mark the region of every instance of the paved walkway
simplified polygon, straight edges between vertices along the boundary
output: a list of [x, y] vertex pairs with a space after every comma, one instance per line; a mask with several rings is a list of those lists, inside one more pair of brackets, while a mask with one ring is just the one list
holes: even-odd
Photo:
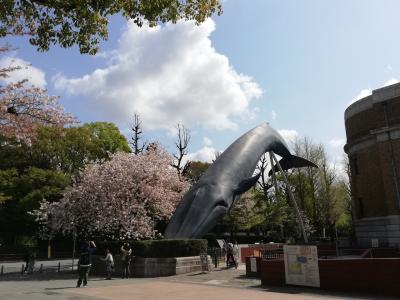
[[348, 299], [361, 299], [365, 300], [380, 299], [388, 300], [393, 298], [374, 296], [349, 295], [329, 292], [313, 289], [291, 287], [279, 288], [264, 288], [260, 286], [260, 280], [245, 277], [244, 267], [237, 269], [217, 269], [211, 272], [200, 272], [169, 277], [138, 279], [115, 279], [108, 281], [101, 278], [90, 278], [89, 288], [75, 288], [76, 282], [76, 275], [70, 274], [54, 274], [50, 277], [43, 274], [28, 278], [24, 276], [16, 277], [3, 277], [0, 281], [0, 300], [22, 299], [37, 300], [48, 299], [71, 300], [100, 300], [115, 299], [122, 300], [127, 299], [150, 300], [229, 300], [305, 300], [325, 299], [329, 300]]

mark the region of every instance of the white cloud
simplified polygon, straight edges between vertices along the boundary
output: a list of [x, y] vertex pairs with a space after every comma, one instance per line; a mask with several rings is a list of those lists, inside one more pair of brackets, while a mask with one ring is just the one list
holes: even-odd
[[361, 90], [359, 94], [354, 98], [350, 101], [348, 105], [349, 105], [359, 100], [372, 94], [372, 89], [365, 89]]
[[330, 146], [335, 147], [333, 148], [343, 147], [345, 144], [345, 139], [341, 138], [337, 138], [339, 139], [332, 139], [328, 142]]
[[22, 67], [9, 73], [9, 77], [0, 79], [7, 84], [9, 83], [13, 83], [27, 79], [29, 80], [29, 84], [39, 87], [44, 88], [46, 85], [45, 73], [41, 69], [31, 66], [30, 62], [28, 62], [22, 59], [17, 57], [11, 57], [11, 56], [0, 59], [0, 68], [17, 67]]
[[394, 84], [398, 83], [400, 81], [396, 78], [391, 78], [391, 79], [384, 83], [384, 87]]
[[[348, 105], [349, 105], [357, 101], [372, 94], [372, 89], [370, 88], [365, 89], [361, 90], [359, 94], [354, 98], [350, 101]], [[397, 78], [391, 78], [390, 80], [386, 81], [383, 85], [383, 87], [389, 86], [390, 85], [395, 84], [400, 82]]]
[[136, 112], [140, 113], [144, 126], [150, 129], [167, 128], [179, 122], [189, 127], [200, 126], [221, 129], [232, 129], [237, 127], [235, 118], [246, 119], [254, 113], [249, 106], [251, 101], [261, 96], [262, 90], [251, 77], [237, 72], [229, 62], [227, 57], [216, 52], [209, 37], [215, 29], [215, 23], [210, 19], [198, 26], [191, 22], [180, 22], [151, 28], [145, 25], [141, 29], [131, 22], [128, 23], [120, 39], [118, 48], [105, 55], [108, 66], [77, 78], [67, 78], [60, 73], [53, 78], [55, 88], [73, 94], [82, 94], [88, 98], [91, 109], [101, 112], [106, 118], [114, 121], [125, 122]]
[[276, 120], [277, 114], [274, 110], [272, 110], [271, 115], [272, 120]]
[[204, 137], [203, 140], [203, 144], [206, 146], [211, 146], [213, 143], [211, 139], [207, 137]]
[[189, 153], [185, 158], [185, 161], [189, 160], [194, 161], [198, 161], [207, 162], [211, 163], [215, 158], [217, 152], [218, 152], [215, 148], [207, 146], [204, 146], [204, 147], [193, 153]]
[[284, 139], [288, 144], [294, 143], [296, 139], [299, 135], [299, 134], [296, 130], [290, 129], [281, 129], [277, 131]]

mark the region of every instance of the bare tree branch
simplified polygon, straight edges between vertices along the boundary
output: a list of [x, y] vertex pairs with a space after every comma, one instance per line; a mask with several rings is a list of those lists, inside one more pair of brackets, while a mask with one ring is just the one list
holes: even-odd
[[259, 181], [258, 179], [258, 184], [262, 190], [264, 195], [265, 200], [268, 200], [268, 191], [272, 186], [272, 185], [268, 183], [268, 180], [265, 173], [267, 169], [268, 165], [268, 161], [267, 154], [264, 154], [261, 158], [258, 165], [257, 164], [256, 170], [260, 172], [261, 174]]
[[133, 123], [131, 129], [133, 133], [130, 144], [132, 146], [134, 154], [137, 155], [142, 153], [145, 148], [147, 144], [146, 142], [142, 142], [142, 136], [143, 132], [142, 127], [142, 122], [138, 113], [134, 113], [134, 118]]
[[184, 158], [188, 153], [188, 145], [190, 141], [190, 133], [188, 129], [182, 124], [178, 123], [176, 126], [177, 132], [177, 140], [175, 143], [175, 145], [178, 151], [178, 153], [173, 155], [176, 161], [175, 162], [172, 166], [176, 169], [179, 175], [184, 175], [187, 171], [189, 167], [191, 162], [189, 161], [188, 161], [184, 164], [183, 165]]

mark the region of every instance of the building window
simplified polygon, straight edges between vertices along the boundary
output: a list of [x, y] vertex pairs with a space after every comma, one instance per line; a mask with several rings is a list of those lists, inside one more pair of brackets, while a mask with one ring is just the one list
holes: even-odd
[[359, 212], [359, 217], [362, 218], [364, 217], [364, 208], [362, 198], [360, 198], [362, 197], [358, 198]]

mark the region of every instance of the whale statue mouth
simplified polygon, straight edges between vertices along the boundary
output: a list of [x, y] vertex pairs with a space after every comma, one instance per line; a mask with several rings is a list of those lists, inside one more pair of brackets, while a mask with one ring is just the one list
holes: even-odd
[[189, 235], [193, 237], [203, 236], [209, 232], [217, 223], [228, 211], [229, 207], [228, 203], [224, 200], [221, 200], [217, 202], [205, 218], [201, 222], [196, 228], [194, 232]]
[[214, 207], [213, 209], [217, 208], [218, 207], [225, 207], [227, 210], [229, 207], [226, 201], [224, 200], [220, 200], [216, 202]]
[[172, 237], [177, 238], [194, 238], [206, 235], [229, 210], [229, 203], [224, 198], [220, 197], [214, 198], [216, 200], [212, 200], [205, 202], [203, 197], [197, 197], [203, 192], [201, 188], [191, 194], [191, 205], [186, 207], [182, 206], [181, 209], [185, 211], [184, 219], [172, 219], [164, 235], [168, 238]]

